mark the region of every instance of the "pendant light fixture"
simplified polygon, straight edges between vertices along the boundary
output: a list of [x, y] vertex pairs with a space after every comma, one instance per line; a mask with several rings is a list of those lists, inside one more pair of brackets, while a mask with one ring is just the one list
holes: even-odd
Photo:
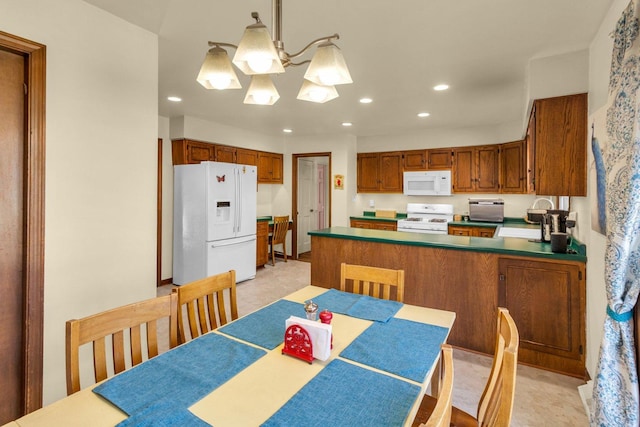
[[[286, 67], [309, 64], [297, 99], [319, 103], [324, 103], [339, 96], [334, 85], [353, 83], [340, 49], [331, 41], [339, 39], [338, 34], [317, 39], [309, 43], [299, 52], [291, 54], [285, 51], [282, 39], [282, 13], [281, 0], [272, 0], [272, 11], [274, 36], [272, 40], [266, 27], [262, 22], [257, 11], [250, 14], [257, 23], [247, 26], [238, 46], [229, 43], [207, 42], [211, 48], [206, 55], [197, 78], [198, 82], [206, 88], [221, 90], [242, 88], [231, 63], [251, 78], [251, 83], [244, 100], [246, 104], [272, 105], [279, 99], [279, 95], [269, 75], [283, 73]], [[318, 46], [311, 60], [297, 62], [293, 61], [307, 52], [312, 46]], [[227, 52], [223, 47], [227, 47], [237, 49], [231, 62]]]

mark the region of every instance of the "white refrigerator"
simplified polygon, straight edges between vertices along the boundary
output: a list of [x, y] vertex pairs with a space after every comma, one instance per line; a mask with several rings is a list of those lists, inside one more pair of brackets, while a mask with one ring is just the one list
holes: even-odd
[[179, 165], [174, 166], [174, 197], [173, 284], [182, 285], [202, 278], [232, 270], [236, 270], [236, 278], [238, 282], [254, 278], [256, 273], [256, 229], [257, 167], [253, 166], [218, 162], [203, 162], [199, 164]]

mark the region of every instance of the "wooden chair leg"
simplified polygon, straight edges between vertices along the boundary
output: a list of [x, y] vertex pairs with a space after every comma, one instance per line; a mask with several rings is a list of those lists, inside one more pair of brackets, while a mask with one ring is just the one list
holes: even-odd
[[283, 251], [284, 261], [287, 262], [287, 255], [286, 246], [286, 242], [287, 241], [283, 242]]
[[275, 266], [275, 252], [274, 247], [275, 246], [271, 245], [271, 254], [272, 266]]

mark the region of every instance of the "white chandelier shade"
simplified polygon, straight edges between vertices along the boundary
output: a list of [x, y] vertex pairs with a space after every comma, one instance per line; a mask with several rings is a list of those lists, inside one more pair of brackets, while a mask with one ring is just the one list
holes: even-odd
[[260, 22], [246, 27], [246, 28], [233, 59], [233, 63], [246, 75], [267, 74], [284, 73], [285, 71], [266, 26]]
[[338, 92], [334, 86], [328, 86], [320, 85], [305, 79], [297, 96], [297, 99], [307, 101], [318, 103], [324, 103], [338, 97]]
[[322, 85], [336, 85], [353, 83], [345, 61], [341, 51], [335, 44], [329, 42], [319, 45], [304, 76], [304, 78], [317, 84]]
[[219, 90], [232, 89], [239, 89], [242, 87], [234, 70], [226, 51], [220, 47], [216, 46], [208, 51], [206, 55], [198, 76], [197, 81], [203, 86], [208, 89], [215, 89]]
[[250, 85], [244, 100], [245, 104], [269, 105], [273, 105], [280, 97], [269, 75], [267, 74], [252, 75]]

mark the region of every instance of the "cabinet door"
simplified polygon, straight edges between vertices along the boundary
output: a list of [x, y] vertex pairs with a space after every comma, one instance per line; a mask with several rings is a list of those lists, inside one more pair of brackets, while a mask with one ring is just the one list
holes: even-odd
[[499, 145], [491, 145], [487, 146], [475, 147], [475, 153], [477, 165], [474, 191], [486, 193], [497, 193], [499, 190]]
[[584, 267], [580, 265], [499, 258], [499, 305], [507, 308], [514, 319], [519, 332], [520, 340], [519, 361], [539, 364], [546, 354], [548, 363], [543, 365], [558, 372], [568, 372], [572, 360], [576, 361], [573, 365], [579, 375], [584, 375], [584, 356], [583, 346], [585, 342], [585, 298]]
[[426, 158], [427, 150], [412, 150], [410, 151], [406, 151], [403, 153], [404, 159], [404, 171], [422, 171], [427, 169]]
[[362, 220], [357, 220], [351, 219], [350, 222], [350, 226], [354, 228], [358, 228], [369, 229], [373, 228], [372, 223], [372, 221]]
[[268, 261], [268, 242], [269, 226], [267, 221], [258, 221], [256, 229], [256, 266], [264, 266]]
[[227, 146], [215, 145], [215, 158], [217, 162], [236, 163], [236, 148]]
[[427, 150], [427, 166], [429, 170], [446, 170], [452, 168], [452, 153], [450, 148], [446, 148], [444, 149], [431, 149]]
[[397, 223], [389, 221], [379, 221], [375, 222], [374, 228], [378, 230], [393, 231], [397, 231]]
[[362, 193], [373, 192], [377, 192], [379, 188], [379, 153], [357, 153], [357, 192]]
[[450, 235], [463, 236], [471, 236], [472, 234], [472, 227], [460, 226], [453, 226], [449, 225], [448, 228], [448, 234]]
[[236, 148], [236, 163], [241, 164], [257, 166], [258, 164], [258, 155], [257, 151], [239, 148]]
[[278, 153], [258, 152], [258, 183], [283, 183], [283, 174], [282, 170], [283, 164], [283, 155]]
[[402, 152], [384, 152], [380, 154], [380, 163], [379, 174], [381, 182], [380, 187], [380, 192], [397, 193], [402, 193], [403, 189], [403, 171]]
[[525, 141], [514, 141], [514, 142], [502, 144], [500, 148], [500, 189], [501, 193], [509, 193], [522, 194], [526, 193], [526, 158]]
[[457, 148], [453, 149], [453, 169], [452, 173], [453, 177], [453, 192], [472, 192], [474, 189], [475, 172], [474, 151], [473, 147], [465, 147], [463, 148]]
[[276, 153], [272, 153], [272, 183], [276, 183], [283, 184], [283, 155]]
[[479, 227], [475, 230], [477, 233], [477, 237], [492, 238], [494, 238], [493, 237], [495, 233], [495, 228], [487, 227]]
[[539, 100], [535, 100], [535, 145], [536, 167], [535, 178], [536, 194], [566, 196], [586, 196], [587, 166], [587, 94], [580, 94]]
[[526, 189], [527, 193], [535, 193], [535, 105], [534, 103], [529, 120], [525, 138], [526, 160]]

